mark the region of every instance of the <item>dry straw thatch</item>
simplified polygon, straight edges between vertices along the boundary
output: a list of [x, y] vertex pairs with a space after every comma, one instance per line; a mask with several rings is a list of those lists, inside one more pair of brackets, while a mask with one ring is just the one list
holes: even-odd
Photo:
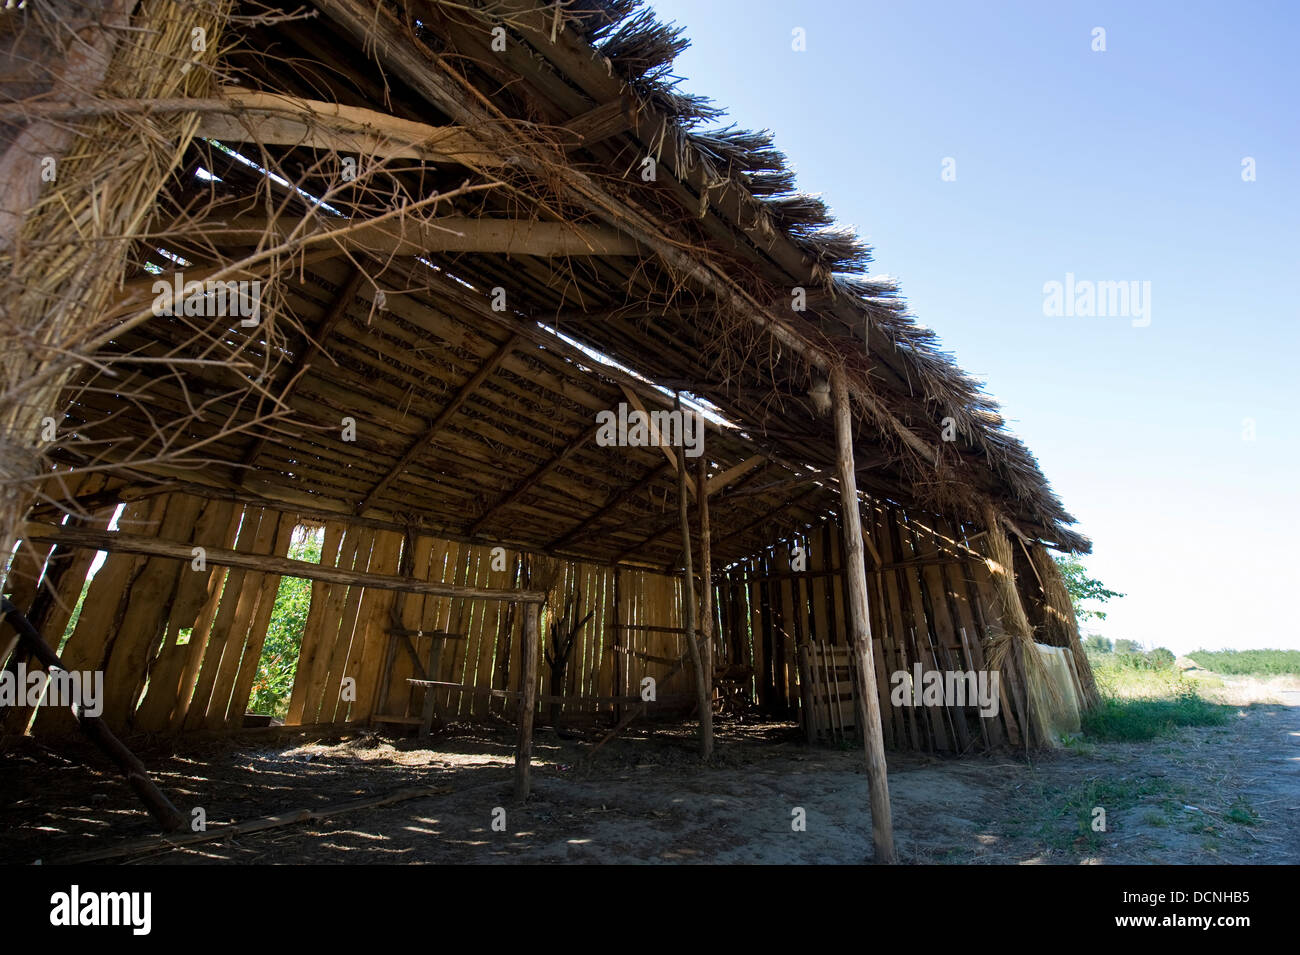
[[1050, 715], [1062, 705], [1061, 695], [1037, 649], [1033, 628], [1021, 602], [1015, 580], [1013, 546], [1002, 525], [1001, 518], [992, 507], [985, 507], [987, 561], [991, 574], [1002, 626], [991, 635], [986, 656], [991, 667], [1002, 671], [1009, 661], [1024, 678], [1024, 706], [1037, 744], [1049, 747], [1059, 745], [1050, 729]]
[[[108, 303], [132, 256], [135, 237], [145, 230], [159, 194], [198, 125], [196, 116], [178, 112], [155, 115], [100, 114], [74, 127], [52, 120], [37, 120], [20, 129], [0, 160], [6, 181], [32, 182], [51, 158], [55, 179], [44, 186], [30, 211], [9, 209], [11, 230], [0, 241], [0, 537], [7, 551], [18, 535], [18, 524], [35, 496], [32, 481], [44, 472], [40, 450], [43, 418], [63, 419], [59, 395], [75, 371], [92, 360], [93, 344], [111, 336], [113, 319]], [[71, 3], [30, 4], [6, 25], [16, 34], [5, 38], [11, 49], [24, 44], [47, 55], [36, 63], [60, 62], [49, 51], [64, 49], [65, 71], [46, 74], [34, 69], [21, 93], [44, 87], [52, 97], [86, 97], [95, 89], [102, 98], [135, 100], [207, 95], [229, 4], [223, 0], [180, 3], [173, 0], [111, 0], [102, 12]], [[69, 42], [69, 21], [78, 28]]]

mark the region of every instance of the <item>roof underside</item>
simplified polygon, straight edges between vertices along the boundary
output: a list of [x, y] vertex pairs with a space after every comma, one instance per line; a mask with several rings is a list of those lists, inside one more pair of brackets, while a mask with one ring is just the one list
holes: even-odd
[[[230, 321], [224, 342], [244, 363], [188, 364], [183, 374], [159, 374], [167, 359], [201, 360], [212, 339], [211, 318], [155, 317], [137, 326], [105, 351], [150, 359], [131, 373], [83, 381], [72, 412], [88, 442], [72, 463], [111, 459], [129, 440], [163, 448], [202, 440], [200, 471], [136, 467], [153, 479], [180, 477], [278, 500], [423, 527], [449, 537], [494, 542], [597, 560], [671, 567], [679, 558], [675, 466], [660, 448], [607, 448], [595, 442], [595, 413], [625, 403], [664, 407], [676, 389], [714, 415], [706, 440], [717, 560], [736, 560], [838, 508], [831, 420], [816, 413], [807, 392], [823, 366], [845, 366], [856, 398], [858, 484], [869, 495], [971, 521], [990, 500], [1026, 534], [1065, 549], [1088, 549], [1027, 451], [1004, 428], [994, 406], [909, 317], [895, 289], [864, 276], [869, 250], [834, 227], [821, 201], [799, 194], [766, 135], [699, 129], [717, 117], [702, 101], [677, 94], [665, 72], [681, 41], [646, 15], [616, 3], [556, 25], [554, 4], [490, 3], [494, 15], [430, 2], [372, 9], [360, 0], [318, 0], [319, 18], [279, 22], [241, 35], [229, 58], [242, 86], [373, 110], [419, 123], [470, 131], [483, 154], [463, 161], [394, 160], [352, 190], [337, 180], [337, 157], [305, 146], [228, 143], [257, 166], [196, 138], [164, 199], [156, 247], [142, 251], [142, 265], [174, 271], [158, 248], [184, 259], [191, 274], [253, 253], [269, 208], [316, 231], [391, 212], [396, 197], [412, 202], [470, 187], [437, 205], [437, 216], [560, 223], [576, 242], [631, 236], [590, 254], [433, 250], [456, 243], [333, 242], [313, 244], [267, 282], [263, 323], [252, 331]], [[364, 49], [355, 23], [368, 15], [375, 48]], [[493, 25], [509, 33], [505, 52], [490, 49]], [[959, 441], [939, 440], [944, 417], [956, 421]], [[807, 290], [807, 311], [790, 309], [795, 287]], [[658, 162], [654, 182], [641, 177], [646, 155]], [[647, 243], [650, 234], [681, 252], [674, 257]], [[195, 229], [186, 214], [205, 207], [206, 226]], [[263, 168], [294, 182], [301, 192], [273, 183]], [[356, 419], [355, 442], [341, 436], [346, 417]], [[153, 279], [142, 270], [133, 287], [142, 295]], [[405, 216], [387, 234], [410, 236]], [[492, 308], [496, 288], [505, 289], [505, 309]], [[242, 228], [215, 228], [213, 212]]]

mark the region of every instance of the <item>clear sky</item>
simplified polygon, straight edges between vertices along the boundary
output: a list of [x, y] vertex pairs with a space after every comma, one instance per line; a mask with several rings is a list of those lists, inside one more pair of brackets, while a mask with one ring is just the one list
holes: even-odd
[[[742, 127], [771, 129], [797, 170], [801, 190], [821, 194], [837, 215], [876, 247], [872, 273], [895, 276], [920, 323], [933, 327], [964, 368], [982, 378], [1096, 547], [1087, 562], [1092, 574], [1127, 595], [1093, 631], [1174, 649], [1300, 646], [1300, 520], [1296, 514], [1300, 247], [1300, 3], [831, 2], [827, 0], [650, 0], [660, 17], [684, 25], [694, 45], [676, 61], [685, 90], [710, 96]], [[1150, 283], [1149, 318], [1045, 315], [1045, 283], [1075, 281]], [[1093, 51], [1096, 27], [1105, 28], [1105, 52]], [[804, 30], [806, 51], [792, 50], [794, 29]], [[1255, 181], [1242, 179], [1245, 158], [1254, 159]]]

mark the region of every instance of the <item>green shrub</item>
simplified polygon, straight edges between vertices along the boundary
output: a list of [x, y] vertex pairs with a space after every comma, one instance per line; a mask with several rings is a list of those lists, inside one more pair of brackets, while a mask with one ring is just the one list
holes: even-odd
[[1261, 676], [1300, 675], [1300, 650], [1277, 650], [1271, 649], [1249, 650], [1234, 650], [1224, 649], [1219, 651], [1198, 650], [1187, 655], [1200, 667], [1226, 675], [1257, 675]]
[[1169, 669], [1173, 667], [1176, 661], [1175, 655], [1168, 648], [1158, 647], [1146, 653], [1146, 660], [1152, 669]]

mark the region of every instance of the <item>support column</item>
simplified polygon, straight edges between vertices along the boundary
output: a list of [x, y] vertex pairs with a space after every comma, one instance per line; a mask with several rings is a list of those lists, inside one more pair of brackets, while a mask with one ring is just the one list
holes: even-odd
[[699, 629], [700, 663], [705, 679], [705, 692], [701, 704], [702, 757], [706, 760], [710, 759], [713, 751], [713, 716], [712, 712], [713, 690], [713, 597], [711, 549], [711, 529], [709, 511], [708, 478], [706, 462], [707, 458], [702, 457], [697, 467], [697, 498], [699, 509], [701, 548], [700, 578], [702, 590]]
[[854, 462], [850, 401], [842, 368], [834, 368], [831, 374], [836, 436], [836, 454], [842, 506], [841, 520], [846, 560], [844, 573], [848, 590], [852, 644], [858, 679], [859, 718], [862, 722], [876, 863], [887, 864], [895, 861], [891, 814], [880, 709], [871, 636], [862, 530]]
[[523, 622], [523, 657], [520, 678], [519, 719], [519, 733], [515, 769], [515, 798], [522, 802], [528, 797], [530, 789], [530, 771], [536, 696], [539, 644], [539, 625], [540, 603], [530, 601], [526, 603]]
[[[684, 634], [696, 676], [697, 697], [700, 716], [701, 757], [706, 760], [712, 755], [711, 695], [708, 689], [711, 679], [704, 669], [700, 644], [697, 640], [695, 595], [692, 550], [687, 493], [688, 486], [687, 461], [684, 446], [676, 449], [678, 480], [678, 500], [683, 552], [683, 582], [682, 597]], [[675, 400], [675, 409], [681, 414], [680, 395]]]

